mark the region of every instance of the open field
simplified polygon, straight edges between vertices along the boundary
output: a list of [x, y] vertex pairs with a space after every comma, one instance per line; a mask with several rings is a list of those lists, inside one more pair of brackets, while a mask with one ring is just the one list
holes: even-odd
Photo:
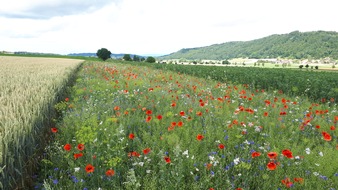
[[337, 105], [330, 102], [323, 104], [314, 103], [301, 96], [288, 96], [279, 91], [267, 91], [260, 89], [250, 89], [249, 85], [236, 85], [226, 81], [222, 82], [190, 76], [179, 71], [158, 70], [154, 68], [114, 62], [85, 62], [69, 95], [69, 101], [62, 101], [56, 105], [64, 116], [55, 126], [54, 141], [46, 150], [46, 155], [41, 163], [35, 188], [58, 189], [253, 189], [286, 189], [291, 187], [297, 189], [335, 189], [338, 185], [338, 165], [334, 160], [338, 155], [337, 125], [338, 119]]
[[53, 106], [62, 96], [70, 79], [83, 61], [82, 60], [47, 58], [41, 58], [6, 56], [0, 56], [0, 180], [0, 189], [9, 189], [9, 187], [18, 187], [23, 186], [24, 181], [31, 178], [25, 175], [35, 168], [34, 162], [32, 159], [40, 148], [42, 148], [44, 139], [50, 127], [45, 125], [50, 125], [54, 110]]

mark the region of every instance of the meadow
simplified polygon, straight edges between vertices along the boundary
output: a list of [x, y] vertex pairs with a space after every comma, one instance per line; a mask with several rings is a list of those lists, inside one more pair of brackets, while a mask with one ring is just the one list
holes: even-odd
[[35, 58], [8, 56], [0, 56], [0, 189], [13, 189], [16, 187], [24, 187], [27, 181], [32, 181], [30, 174], [37, 166], [36, 160], [39, 154], [38, 150], [45, 145], [48, 133], [52, 122], [50, 117], [54, 115], [54, 104], [60, 101], [60, 98], [65, 91], [66, 85], [68, 84], [83, 61], [71, 59]]
[[338, 155], [337, 127], [338, 115], [335, 100], [327, 100], [319, 103], [308, 99], [304, 96], [288, 95], [283, 91], [253, 87], [249, 84], [232, 83], [226, 80], [216, 80], [209, 77], [198, 76], [195, 71], [193, 76], [181, 72], [182, 67], [168, 70], [116, 62], [100, 62], [86, 61], [77, 75], [76, 81], [67, 98], [54, 105], [60, 116], [56, 121], [56, 125], [49, 129], [52, 133], [51, 142], [46, 148], [37, 174], [33, 176], [36, 182], [34, 188], [39, 189], [208, 189], [305, 189], [335, 189], [338, 185], [338, 164], [335, 160]]

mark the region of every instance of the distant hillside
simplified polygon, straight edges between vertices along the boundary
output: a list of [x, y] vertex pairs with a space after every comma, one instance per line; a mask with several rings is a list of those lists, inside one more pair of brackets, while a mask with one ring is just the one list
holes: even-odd
[[250, 41], [237, 41], [211, 45], [210, 46], [195, 48], [190, 48], [182, 49], [177, 52], [160, 57], [164, 59], [178, 59], [182, 58], [187, 59], [214, 59], [218, 60], [236, 58], [275, 58], [279, 57], [284, 58], [296, 58], [294, 59], [310, 58], [317, 59], [327, 57], [338, 59], [338, 32], [332, 32], [324, 31], [304, 32], [295, 31], [288, 34], [277, 34], [254, 40]]

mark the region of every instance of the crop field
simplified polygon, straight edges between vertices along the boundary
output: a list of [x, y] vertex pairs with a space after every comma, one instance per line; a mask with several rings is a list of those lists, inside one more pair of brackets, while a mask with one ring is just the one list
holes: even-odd
[[286, 91], [268, 90], [261, 88], [252, 88], [247, 82], [243, 85], [222, 80], [214, 80], [195, 71], [193, 76], [184, 73], [182, 67], [174, 69], [164, 68], [159, 69], [115, 62], [92, 62], [86, 61], [77, 76], [75, 85], [71, 88], [69, 96], [63, 101], [57, 103], [55, 107], [62, 116], [52, 128], [52, 141], [46, 149], [39, 167], [40, 172], [35, 175], [35, 189], [208, 189], [234, 189], [238, 190], [277, 189], [334, 189], [338, 187], [338, 164], [335, 160], [338, 156], [337, 125], [338, 119], [337, 106], [334, 100], [329, 99], [320, 104], [298, 95], [287, 95]]
[[23, 186], [24, 181], [31, 179], [31, 176], [25, 175], [35, 168], [33, 158], [41, 146], [46, 134], [47, 125], [51, 124], [50, 120], [54, 110], [53, 106], [64, 92], [65, 86], [83, 61], [79, 60], [65, 59], [41, 58], [13, 57], [0, 56], [0, 189], [8, 189]]

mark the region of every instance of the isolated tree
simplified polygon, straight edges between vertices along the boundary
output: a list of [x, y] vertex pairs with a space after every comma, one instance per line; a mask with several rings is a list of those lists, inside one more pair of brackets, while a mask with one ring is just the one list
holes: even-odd
[[152, 63], [156, 62], [155, 58], [150, 56], [148, 58], [147, 56], [146, 62], [151, 63]]
[[123, 60], [128, 61], [132, 61], [130, 54], [126, 54], [123, 56]]
[[105, 48], [102, 48], [98, 50], [96, 54], [98, 57], [104, 61], [110, 58], [111, 56], [111, 52]]

